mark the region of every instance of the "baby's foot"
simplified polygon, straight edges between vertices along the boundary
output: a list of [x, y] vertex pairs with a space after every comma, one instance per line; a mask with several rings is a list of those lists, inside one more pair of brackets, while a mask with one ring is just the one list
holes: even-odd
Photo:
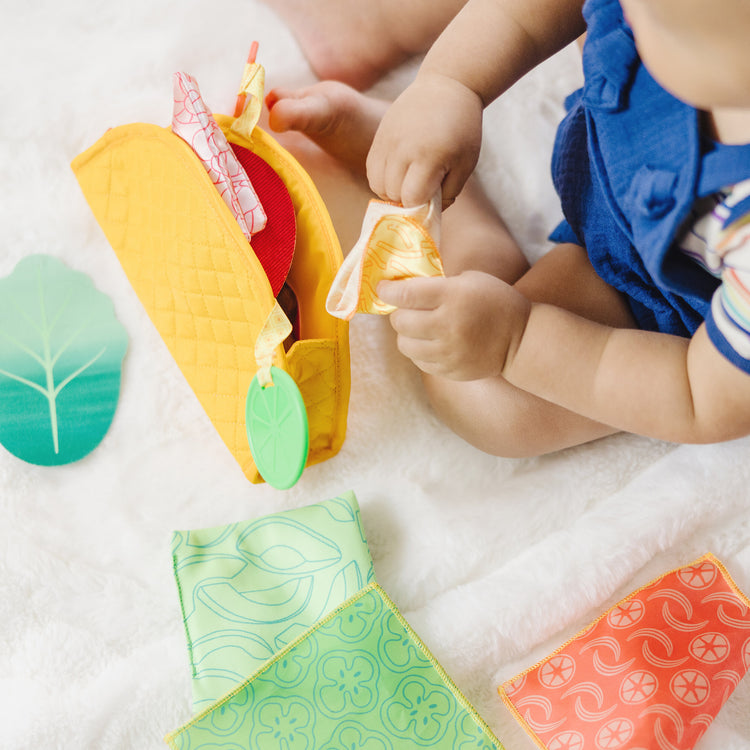
[[425, 52], [465, 0], [424, 0], [405, 4], [397, 0], [285, 0], [260, 0], [278, 12], [294, 34], [313, 71], [319, 79], [342, 81], [361, 91], [369, 88], [386, 73], [412, 56]]
[[292, 91], [281, 89], [271, 90], [265, 99], [269, 110], [269, 125], [275, 132], [298, 131], [307, 136], [324, 150], [341, 161], [357, 173], [364, 174], [366, 158], [378, 125], [388, 106], [388, 102], [368, 97], [345, 84], [335, 81], [323, 81], [310, 87]]

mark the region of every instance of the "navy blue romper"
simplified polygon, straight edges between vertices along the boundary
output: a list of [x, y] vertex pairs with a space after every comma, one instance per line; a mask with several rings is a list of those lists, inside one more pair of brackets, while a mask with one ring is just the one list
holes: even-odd
[[640, 328], [690, 337], [705, 318], [710, 337], [721, 351], [727, 345], [711, 320], [710, 301], [720, 281], [680, 251], [670, 249], [697, 199], [750, 176], [750, 147], [723, 146], [701, 137], [699, 113], [661, 88], [641, 64], [630, 28], [626, 24], [618, 0], [587, 0], [583, 7], [588, 30], [583, 52], [584, 86], [567, 99], [568, 111], [557, 132], [552, 163], [553, 182], [559, 194], [565, 219], [550, 236], [556, 242], [574, 242], [585, 247], [595, 270], [604, 280], [624, 294]]

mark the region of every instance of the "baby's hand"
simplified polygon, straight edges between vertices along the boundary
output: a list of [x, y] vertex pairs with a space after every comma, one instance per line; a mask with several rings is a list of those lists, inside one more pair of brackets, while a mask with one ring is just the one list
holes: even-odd
[[476, 165], [481, 144], [483, 103], [478, 95], [454, 79], [434, 73], [420, 73], [415, 81], [397, 98], [380, 123], [367, 159], [367, 174], [372, 190], [382, 198], [408, 206], [415, 206], [428, 202], [442, 185], [443, 209], [451, 204]]
[[400, 351], [426, 373], [457, 380], [474, 380], [501, 374], [509, 355], [514, 353], [520, 343], [531, 308], [530, 302], [512, 287], [495, 277], [478, 271], [468, 271], [457, 276], [407, 279], [400, 281], [383, 281], [378, 285], [377, 293], [382, 300], [397, 307], [390, 317], [391, 324], [398, 335], [397, 344]]

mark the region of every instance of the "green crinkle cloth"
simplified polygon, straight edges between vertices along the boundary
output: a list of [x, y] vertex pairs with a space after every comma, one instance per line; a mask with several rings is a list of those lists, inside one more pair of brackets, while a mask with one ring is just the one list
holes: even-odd
[[174, 571], [180, 596], [192, 670], [193, 705], [196, 712], [212, 705], [316, 623], [373, 580], [374, 574], [355, 496], [350, 492], [323, 502], [227, 526], [174, 533], [172, 547]]
[[399, 750], [406, 747], [428, 747], [434, 750], [502, 750], [501, 744], [454, 685], [379, 586], [373, 582], [292, 643], [216, 705], [203, 711], [184, 727], [165, 738], [172, 750], [280, 750], [337, 750], [353, 748], [357, 750]]

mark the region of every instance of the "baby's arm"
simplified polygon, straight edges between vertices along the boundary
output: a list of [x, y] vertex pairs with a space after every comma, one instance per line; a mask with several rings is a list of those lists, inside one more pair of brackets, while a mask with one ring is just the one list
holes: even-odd
[[581, 0], [469, 0], [428, 52], [415, 80], [394, 103], [380, 125], [367, 161], [368, 176], [372, 189], [383, 197], [409, 206], [427, 202], [442, 184], [444, 205], [452, 202], [475, 166], [481, 141], [482, 109], [532, 68], [573, 40], [584, 31]]
[[477, 272], [467, 272], [455, 277], [382, 282], [377, 288], [380, 298], [400, 308], [390, 316], [397, 334], [399, 349], [426, 373], [456, 380], [469, 380], [500, 376], [516, 387], [577, 414], [618, 429], [681, 443], [717, 442], [750, 434], [750, 377], [725, 359], [710, 341], [703, 324], [691, 340], [665, 334], [605, 326], [552, 305], [531, 303], [517, 290], [492, 276]]
[[518, 332], [500, 373], [511, 383], [579, 414], [620, 429], [680, 443], [702, 443], [723, 441], [750, 434], [750, 377], [723, 357], [710, 341], [703, 324], [691, 339], [639, 330], [608, 328], [549, 305], [532, 305], [524, 330]]

